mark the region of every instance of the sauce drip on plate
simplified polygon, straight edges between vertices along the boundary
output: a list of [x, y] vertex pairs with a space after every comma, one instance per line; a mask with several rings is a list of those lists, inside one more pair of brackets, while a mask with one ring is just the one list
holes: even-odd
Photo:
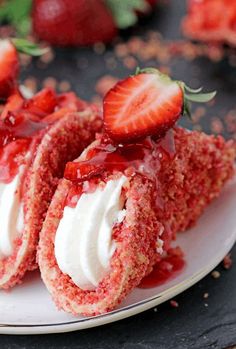
[[182, 251], [178, 248], [176, 249], [171, 249], [168, 255], [160, 260], [161, 261], [157, 262], [153, 269], [151, 273], [145, 277], [144, 277], [139, 286], [139, 288], [151, 288], [159, 286], [164, 284], [168, 281], [175, 278], [184, 268], [186, 264]]

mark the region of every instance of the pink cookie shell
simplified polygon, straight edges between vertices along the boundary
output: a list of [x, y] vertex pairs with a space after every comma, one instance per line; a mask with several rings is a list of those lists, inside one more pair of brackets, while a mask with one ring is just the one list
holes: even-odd
[[63, 175], [64, 167], [66, 162], [78, 156], [89, 143], [94, 140], [96, 132], [100, 131], [102, 125], [100, 116], [89, 107], [81, 112], [75, 112], [67, 114], [62, 118], [44, 131], [33, 143], [32, 157], [29, 166], [26, 171], [26, 178], [23, 190], [24, 194], [22, 199], [24, 207], [24, 230], [21, 237], [15, 242], [15, 249], [13, 255], [0, 261], [0, 288], [7, 289], [21, 282], [24, 275], [27, 270], [33, 270], [37, 268], [36, 257], [36, 251], [38, 243], [40, 231], [50, 202], [56, 188], [59, 180]]
[[51, 203], [40, 235], [40, 239], [38, 255], [40, 269], [42, 278], [58, 307], [75, 315], [79, 314], [94, 315], [109, 311], [118, 305], [132, 289], [138, 285], [147, 272], [148, 268], [155, 263], [156, 253], [156, 244], [157, 238], [163, 230], [162, 225], [157, 221], [153, 207], [153, 184], [141, 175], [137, 175], [130, 180], [130, 186], [126, 193], [126, 215], [124, 220], [120, 227], [117, 242], [117, 249], [111, 260], [111, 271], [102, 281], [94, 291], [85, 291], [74, 285], [70, 277], [62, 273], [57, 264], [54, 253], [54, 243], [55, 235], [58, 225], [63, 213], [64, 203], [65, 198], [69, 190], [74, 185], [65, 179], [60, 183]]
[[195, 131], [191, 131], [178, 127], [174, 131], [176, 154], [174, 161], [163, 163], [161, 172], [158, 175], [162, 190], [162, 197], [165, 209], [161, 214], [157, 212], [157, 216], [160, 222], [168, 224], [174, 236], [179, 231], [184, 231], [193, 226], [208, 204], [219, 195], [225, 183], [234, 176], [235, 172], [236, 144], [233, 140], [227, 141], [221, 136], [208, 135], [202, 132]]
[[133, 288], [139, 284], [144, 275], [148, 275], [156, 261], [155, 244], [157, 238], [163, 229], [163, 225], [170, 228], [173, 239], [177, 231], [186, 229], [195, 223], [207, 204], [213, 199], [218, 196], [225, 182], [234, 175], [234, 162], [236, 154], [235, 144], [231, 141], [227, 142], [221, 137], [216, 137], [197, 132], [191, 132], [181, 128], [175, 128], [174, 133], [176, 152], [175, 158], [167, 160], [162, 164], [161, 171], [157, 173], [164, 205], [164, 210], [153, 210], [153, 185], [141, 175], [137, 175], [133, 178], [131, 187], [127, 194], [128, 199], [126, 208], [127, 212], [124, 224], [121, 228], [119, 234], [119, 246], [111, 261], [111, 272], [99, 285], [94, 291], [83, 291], [76, 286], [69, 277], [61, 272], [56, 262], [54, 252], [54, 241], [57, 228], [63, 212], [64, 200], [73, 184], [65, 179], [61, 181], [49, 208], [43, 227], [40, 238], [38, 257], [42, 277], [58, 308], [74, 314], [95, 315], [109, 311], [115, 308]]

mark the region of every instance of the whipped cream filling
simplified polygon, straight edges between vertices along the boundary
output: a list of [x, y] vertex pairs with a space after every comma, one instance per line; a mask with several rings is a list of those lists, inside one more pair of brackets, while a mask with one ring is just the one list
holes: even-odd
[[0, 183], [0, 258], [8, 257], [13, 253], [14, 241], [17, 236], [22, 232], [24, 224], [23, 206], [20, 201], [20, 186], [21, 176], [22, 170], [20, 173], [16, 175], [12, 181], [8, 184]]
[[75, 208], [65, 206], [63, 215], [58, 227], [55, 238], [55, 256], [60, 270], [65, 274], [69, 275], [75, 284], [83, 290], [92, 290], [96, 288], [101, 280], [106, 276], [110, 268], [110, 261], [116, 249], [116, 244], [112, 237], [112, 233], [114, 225], [123, 221], [126, 213], [124, 209], [124, 199], [121, 194], [122, 188], [128, 184], [127, 178], [123, 176], [118, 179], [108, 181], [104, 187], [99, 187], [92, 193], [86, 193], [82, 194]]

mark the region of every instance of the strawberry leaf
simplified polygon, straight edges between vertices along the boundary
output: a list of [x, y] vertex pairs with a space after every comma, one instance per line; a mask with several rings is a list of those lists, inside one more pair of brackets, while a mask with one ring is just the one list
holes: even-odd
[[184, 98], [183, 114], [183, 116], [186, 116], [190, 119], [192, 119], [190, 108], [189, 102]]
[[30, 13], [32, 4], [32, 0], [5, 0], [3, 4], [1, 4], [0, 9], [0, 21], [2, 22], [6, 22], [14, 26], [16, 30], [16, 31], [19, 35], [24, 36], [28, 34], [31, 28], [31, 22]]
[[110, 10], [112, 14], [118, 28], [123, 29], [124, 29], [135, 24], [138, 20], [137, 11], [146, 12], [149, 8], [149, 7], [148, 3], [144, 0], [130, 0], [126, 1], [122, 0], [105, 0], [105, 2], [107, 6]]
[[11, 39], [11, 40], [13, 44], [16, 48], [18, 52], [24, 53], [33, 56], [38, 56], [42, 55], [48, 51], [48, 48], [41, 48], [36, 44], [25, 39], [15, 38], [13, 39]]
[[193, 102], [204, 103], [208, 102], [214, 98], [216, 94], [216, 91], [213, 91], [215, 92], [196, 94], [186, 94], [185, 92], [185, 98], [189, 101]]
[[203, 87], [201, 87], [197, 89], [193, 89], [188, 86], [184, 83], [184, 89], [189, 92], [194, 94], [197, 93], [198, 93], [202, 91]]
[[[215, 91], [208, 93], [199, 93], [201, 92], [203, 88], [201, 87], [197, 89], [193, 89], [186, 85], [184, 82], [180, 81], [179, 80], [179, 85], [181, 86], [184, 96], [184, 102], [183, 111], [183, 115], [185, 115], [189, 117], [191, 120], [190, 103], [190, 102], [203, 103], [205, 103], [211, 101], [215, 96], [217, 92]], [[187, 94], [186, 92], [187, 90]]]

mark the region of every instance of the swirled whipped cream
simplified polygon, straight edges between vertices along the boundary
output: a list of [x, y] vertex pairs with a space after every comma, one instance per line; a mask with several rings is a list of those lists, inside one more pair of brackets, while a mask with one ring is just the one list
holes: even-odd
[[114, 225], [123, 221], [126, 213], [124, 209], [124, 199], [121, 194], [123, 186], [127, 185], [128, 179], [122, 175], [119, 179], [109, 180], [104, 187], [98, 187], [93, 193], [83, 193], [77, 203], [75, 208], [65, 206], [62, 219], [60, 221], [55, 238], [55, 256], [59, 267], [62, 272], [70, 276], [74, 283], [83, 290], [91, 290], [97, 287], [99, 283], [106, 275], [109, 271], [110, 265], [110, 261], [116, 249], [116, 244], [112, 237], [112, 233]]
[[0, 183], [0, 258], [8, 257], [13, 253], [14, 249], [14, 241], [17, 236], [22, 232], [24, 223], [23, 206], [20, 200], [20, 187], [21, 175], [20, 173], [14, 177], [14, 179], [9, 184]]

